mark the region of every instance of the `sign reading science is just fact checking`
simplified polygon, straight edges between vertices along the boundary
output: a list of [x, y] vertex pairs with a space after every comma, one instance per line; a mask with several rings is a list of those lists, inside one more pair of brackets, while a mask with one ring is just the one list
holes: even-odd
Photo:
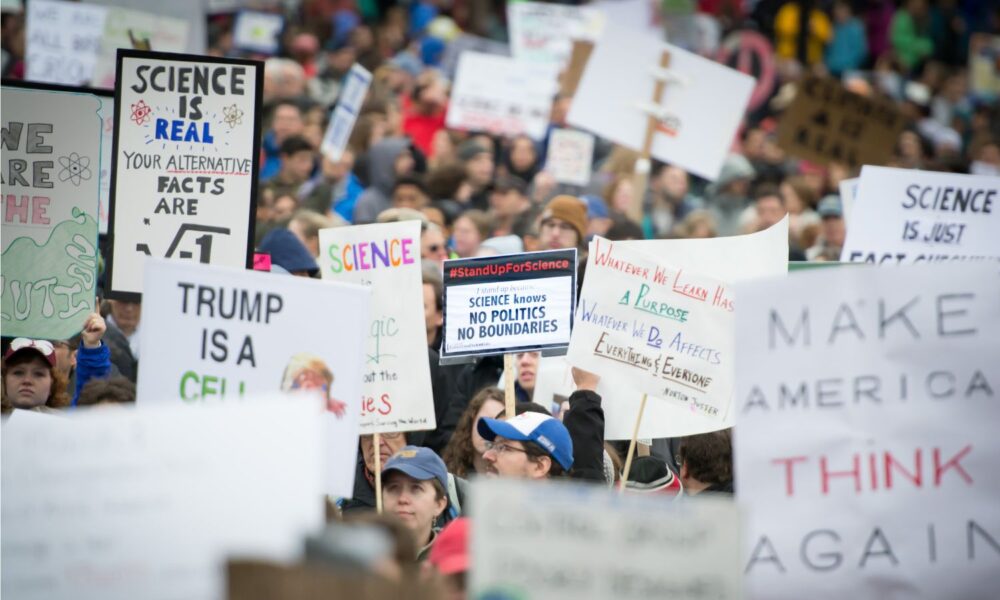
[[118, 56], [110, 221], [111, 248], [108, 265], [109, 297], [136, 301], [142, 290], [142, 268], [147, 256], [192, 260], [208, 264], [249, 268], [252, 263], [253, 224], [259, 156], [260, 125], [256, 115], [262, 97], [262, 63], [184, 55], [120, 50]]
[[568, 346], [572, 327], [572, 313], [575, 303], [577, 254], [575, 249], [570, 249], [468, 259], [450, 260], [444, 262], [444, 317], [441, 356], [442, 363], [457, 362], [476, 356], [528, 351], [543, 351], [555, 355]]

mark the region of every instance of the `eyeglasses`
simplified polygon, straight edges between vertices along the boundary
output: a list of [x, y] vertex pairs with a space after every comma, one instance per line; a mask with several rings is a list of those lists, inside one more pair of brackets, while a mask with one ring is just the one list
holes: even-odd
[[493, 450], [498, 455], [513, 451], [516, 452], [521, 452], [527, 454], [527, 450], [522, 448], [513, 447], [507, 443], [503, 442], [496, 443], [487, 441], [485, 444], [487, 451]]
[[26, 338], [16, 338], [10, 343], [9, 352], [12, 353], [25, 349], [34, 349], [47, 356], [54, 352], [54, 348], [51, 342], [44, 340], [37, 340]]
[[[385, 433], [380, 433], [380, 438], [384, 440], [395, 440], [400, 439], [403, 434], [402, 432], [389, 432]], [[373, 434], [365, 434], [360, 437], [369, 442], [373, 441]]]

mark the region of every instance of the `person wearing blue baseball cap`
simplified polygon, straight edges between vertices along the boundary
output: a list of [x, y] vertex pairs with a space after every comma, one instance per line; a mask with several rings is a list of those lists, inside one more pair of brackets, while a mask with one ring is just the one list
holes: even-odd
[[382, 472], [382, 497], [385, 512], [397, 516], [413, 531], [419, 545], [418, 558], [422, 560], [428, 554], [436, 536], [438, 520], [448, 507], [448, 474], [446, 466], [440, 457], [428, 448], [406, 445], [389, 459]]
[[526, 412], [505, 420], [482, 418], [478, 424], [478, 432], [487, 442], [487, 451], [482, 455], [487, 464], [487, 476], [514, 477], [528, 479], [544, 479], [563, 476], [572, 468], [574, 458], [572, 439], [565, 425], [550, 415], [534, 412]]

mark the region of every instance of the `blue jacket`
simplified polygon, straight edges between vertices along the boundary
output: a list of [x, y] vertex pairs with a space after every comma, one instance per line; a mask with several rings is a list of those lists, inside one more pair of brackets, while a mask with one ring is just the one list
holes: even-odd
[[76, 359], [76, 379], [74, 395], [72, 401], [72, 406], [76, 406], [82, 389], [86, 383], [92, 379], [106, 378], [111, 374], [110, 347], [102, 341], [98, 348], [86, 348], [81, 340]]
[[833, 38], [826, 50], [826, 65], [830, 72], [838, 76], [848, 71], [859, 69], [862, 65], [868, 54], [867, 42], [864, 27], [859, 19], [853, 17], [847, 21], [835, 25]]

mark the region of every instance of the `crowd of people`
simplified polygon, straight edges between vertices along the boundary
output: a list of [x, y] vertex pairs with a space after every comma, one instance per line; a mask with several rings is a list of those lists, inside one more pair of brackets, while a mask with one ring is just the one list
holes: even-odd
[[[614, 486], [622, 480], [624, 446], [604, 440], [604, 415], [595, 374], [573, 370], [576, 391], [559, 403], [532, 403], [539, 353], [516, 355], [516, 415], [505, 415], [501, 357], [486, 357], [464, 366], [439, 366], [443, 304], [441, 270], [443, 260], [576, 247], [584, 277], [587, 242], [597, 234], [611, 239], [707, 238], [757, 232], [789, 217], [790, 261], [838, 261], [847, 230], [838, 183], [859, 174], [843, 164], [815, 164], [787, 154], [778, 143], [776, 130], [797, 84], [807, 73], [838, 78], [854, 93], [893, 100], [908, 121], [888, 165], [905, 168], [1000, 175], [1000, 110], [995, 98], [974, 94], [967, 65], [979, 34], [1000, 34], [1000, 9], [996, 3], [976, 0], [765, 0], [751, 1], [701, 0], [693, 5], [725, 35], [737, 30], [754, 29], [772, 40], [779, 79], [771, 97], [747, 114], [717, 180], [705, 181], [673, 165], [654, 162], [646, 189], [636, 189], [634, 175], [638, 152], [598, 139], [590, 183], [584, 187], [558, 183], [546, 168], [547, 139], [552, 130], [566, 127], [571, 95], [554, 96], [547, 138], [450, 129], [445, 125], [451, 82], [443, 61], [450, 44], [462, 33], [503, 41], [507, 34], [504, 3], [475, 0], [426, 0], [418, 2], [304, 0], [287, 17], [279, 55], [265, 58], [263, 130], [255, 230], [257, 250], [270, 254], [274, 271], [318, 278], [319, 230], [332, 227], [413, 219], [420, 220], [424, 311], [437, 426], [434, 431], [388, 434], [360, 437], [354, 496], [330, 502], [329, 513], [338, 519], [365, 518], [378, 505], [405, 525], [403, 562], [433, 564], [460, 598], [468, 563], [468, 518], [463, 516], [468, 478], [479, 476], [579, 479]], [[3, 409], [61, 410], [88, 405], [134, 402], [141, 322], [141, 304], [105, 299], [71, 340], [4, 340]], [[704, 493], [733, 494], [730, 430], [660, 441], [634, 459], [626, 487], [630, 493], [655, 493], [669, 500]], [[373, 73], [372, 84], [345, 151], [335, 159], [321, 153], [321, 143], [346, 73], [356, 62]], [[4, 78], [24, 77], [23, 16], [3, 14]], [[246, 57], [233, 45], [232, 14], [209, 17], [209, 55]], [[381, 499], [376, 497], [376, 453], [381, 467]], [[635, 202], [642, 205], [640, 222], [628, 216]]]

